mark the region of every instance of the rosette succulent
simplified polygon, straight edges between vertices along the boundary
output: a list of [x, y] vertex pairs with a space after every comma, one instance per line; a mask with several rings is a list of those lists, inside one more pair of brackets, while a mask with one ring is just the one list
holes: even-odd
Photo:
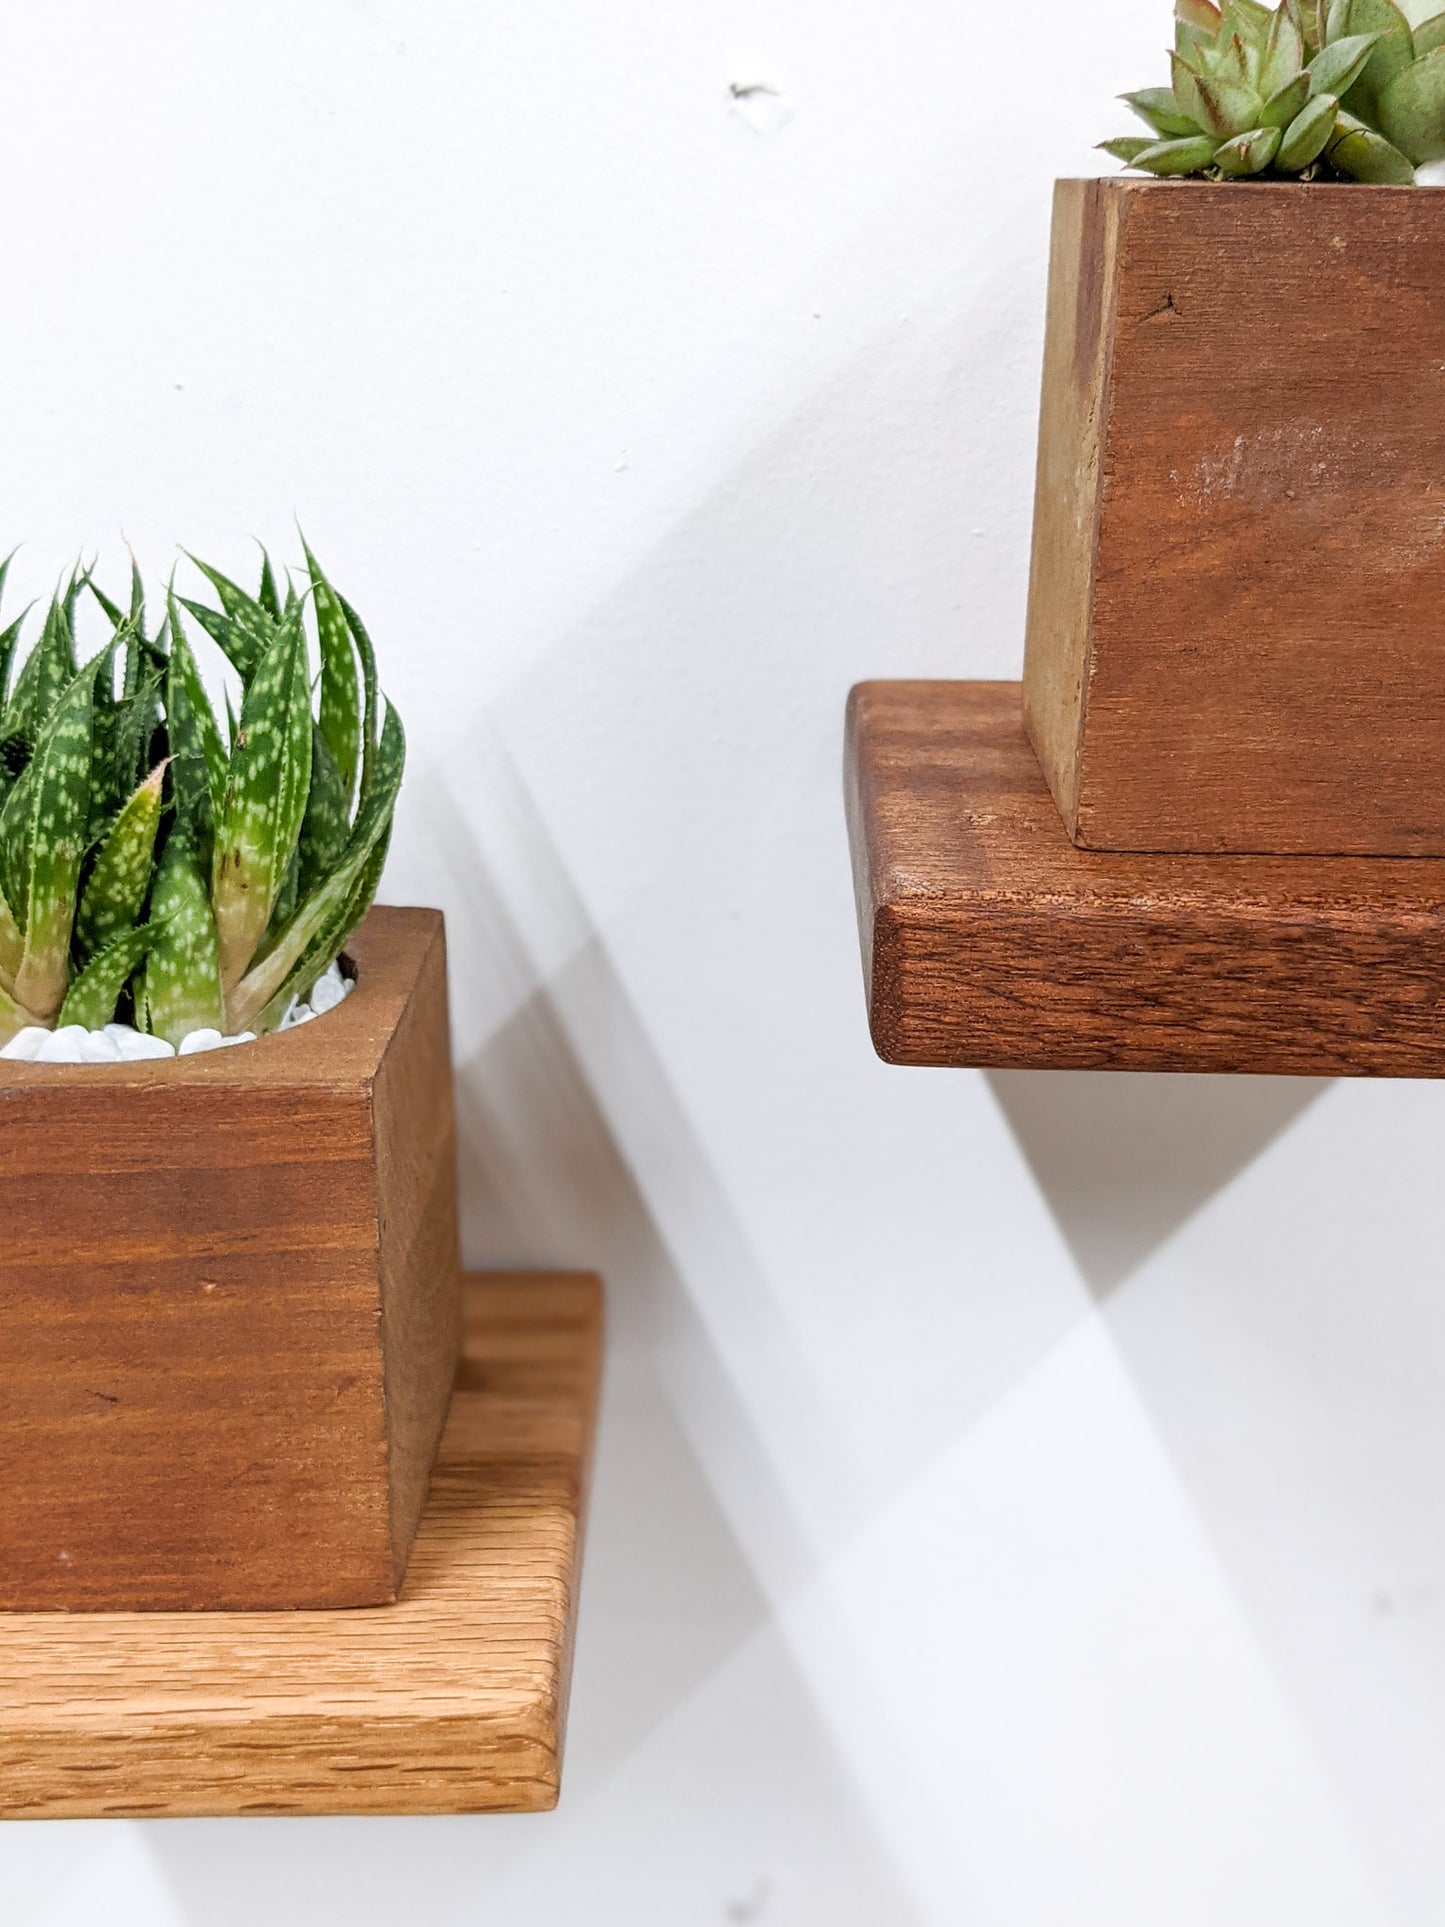
[[1341, 178], [1408, 186], [1418, 166], [1445, 157], [1445, 11], [1414, 25], [1392, 0], [1286, 0], [1274, 11], [1255, 0], [1227, 0], [1222, 10], [1209, 0], [1176, 0], [1176, 38], [1169, 85], [1122, 96], [1151, 131], [1149, 135], [1102, 142], [1102, 149], [1131, 166], [1159, 176]]
[[[209, 565], [195, 562], [214, 599], [196, 601], [168, 588], [163, 621], [152, 635], [138, 570], [123, 609], [80, 567], [51, 602], [13, 681], [25, 615], [0, 633], [0, 1044], [25, 1025], [100, 1027], [117, 1016], [174, 1044], [196, 1029], [266, 1032], [329, 966], [372, 900], [384, 862], [405, 753], [400, 719], [379, 694], [372, 643], [352, 606], [334, 590], [305, 544], [305, 581], [282, 588], [268, 556], [254, 596]], [[186, 619], [220, 647], [232, 673], [224, 734], [199, 670]], [[87, 661], [77, 661], [77, 614], [83, 597], [98, 607], [110, 638]]]

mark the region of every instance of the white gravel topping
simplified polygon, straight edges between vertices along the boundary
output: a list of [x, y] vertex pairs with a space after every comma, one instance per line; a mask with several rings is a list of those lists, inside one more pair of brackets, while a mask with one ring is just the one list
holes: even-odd
[[[254, 1031], [228, 1036], [213, 1028], [199, 1028], [183, 1038], [177, 1050], [164, 1040], [115, 1022], [95, 1031], [72, 1025], [53, 1030], [33, 1025], [20, 1030], [0, 1050], [0, 1060], [71, 1064], [129, 1062], [189, 1055], [255, 1041]], [[334, 963], [313, 986], [307, 1003], [293, 1001], [277, 1029], [291, 1030], [337, 1007], [355, 987]]]

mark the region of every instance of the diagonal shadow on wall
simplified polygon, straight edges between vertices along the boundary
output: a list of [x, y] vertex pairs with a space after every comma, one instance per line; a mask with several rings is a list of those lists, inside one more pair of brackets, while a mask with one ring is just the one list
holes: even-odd
[[[439, 786], [429, 797], [429, 820], [462, 906], [449, 923], [454, 1022], [476, 1040], [462, 1051], [455, 1087], [465, 1257], [472, 1265], [599, 1268], [606, 1277], [610, 1344], [586, 1552], [564, 1796], [573, 1811], [599, 1790], [649, 1734], [765, 1627], [772, 1611], [758, 1559], [774, 1589], [803, 1584], [815, 1563], [811, 1548], [579, 1057], [566, 1011], [570, 998], [603, 999], [630, 1052], [648, 1048], [595, 934], [548, 973], [535, 962], [464, 818]], [[416, 1818], [374, 1822], [338, 1818], [317, 1822], [203, 1820], [149, 1827], [146, 1841], [186, 1918], [212, 1927], [325, 1913], [366, 1927], [413, 1907], [424, 1877], [428, 1919], [471, 1918], [477, 1892], [549, 1846], [526, 1819]], [[892, 1883], [887, 1856], [839, 1760], [830, 1794], [837, 1822], [857, 1830], [852, 1852]], [[735, 1290], [756, 1297], [744, 1236], [719, 1196], [697, 1197]], [[793, 1667], [801, 1756], [834, 1764], [833, 1741], [800, 1669]], [[735, 1504], [741, 1494], [757, 1544], [742, 1545], [717, 1486], [720, 1465]], [[702, 1159], [674, 1106], [669, 1126], [683, 1160]], [[917, 1919], [900, 1882], [889, 1895], [890, 1917], [907, 1927]], [[555, 864], [536, 823], [528, 827], [535, 866]]]
[[1166, 1073], [995, 1071], [987, 1079], [1092, 1293], [1104, 1298], [1296, 1119], [1328, 1085], [1329, 1079]]

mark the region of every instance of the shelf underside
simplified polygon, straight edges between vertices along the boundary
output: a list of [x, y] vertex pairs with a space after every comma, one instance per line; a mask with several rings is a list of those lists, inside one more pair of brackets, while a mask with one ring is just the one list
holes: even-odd
[[1066, 834], [1022, 725], [1019, 685], [1011, 683], [905, 682], [861, 684], [850, 698], [846, 786], [871, 1029], [881, 1057], [912, 1065], [1438, 1077], [1445, 1071], [1445, 859], [1101, 853], [1076, 849]]
[[400, 1601], [384, 1608], [305, 1612], [0, 1614], [0, 1817], [42, 1817], [523, 1811], [551, 1807], [557, 1797], [579, 1571], [581, 1512], [593, 1431], [601, 1345], [601, 1285], [590, 1275], [494, 1275], [467, 1280], [463, 1359], [429, 1498]]

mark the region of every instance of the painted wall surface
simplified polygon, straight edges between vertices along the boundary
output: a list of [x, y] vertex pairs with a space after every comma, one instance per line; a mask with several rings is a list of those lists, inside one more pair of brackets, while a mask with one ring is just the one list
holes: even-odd
[[125, 538], [162, 574], [177, 542], [248, 570], [251, 534], [285, 545], [293, 511], [376, 633], [414, 751], [385, 897], [443, 904], [449, 916], [469, 1258], [602, 1267], [611, 1285], [612, 1347], [562, 1809], [534, 1819], [15, 1825], [0, 1831], [3, 1927], [453, 1927], [1436, 1927], [1445, 1913], [1445, 1318], [1440, 1167], [1445, 1095], [1427, 1086], [899, 1072], [874, 1062], [866, 1038], [838, 783], [842, 699], [860, 675], [1011, 675], [1020, 663], [1050, 181], [1127, 123], [1112, 95], [1162, 78], [1165, 0], [999, 7], [968, 0], [244, 0], [55, 0], [6, 8], [0, 150], [5, 192], [1, 535], [33, 593], [83, 544], [122, 564]]

